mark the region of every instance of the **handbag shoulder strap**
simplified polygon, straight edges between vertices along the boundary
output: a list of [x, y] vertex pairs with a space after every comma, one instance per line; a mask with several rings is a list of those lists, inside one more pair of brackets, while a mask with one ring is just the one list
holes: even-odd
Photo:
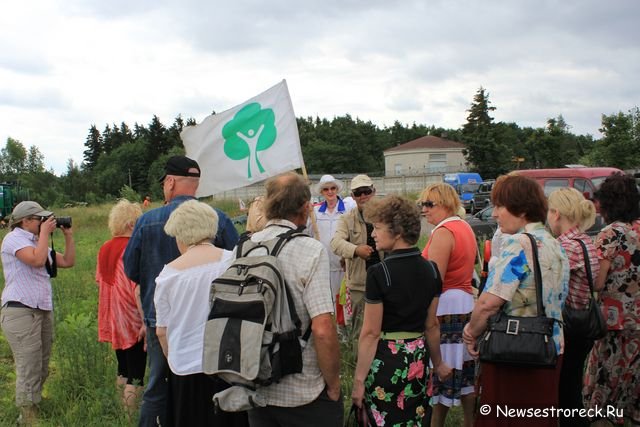
[[578, 242], [582, 248], [585, 264], [585, 269], [587, 277], [590, 293], [591, 299], [595, 298], [594, 297], [593, 283], [593, 279], [589, 256], [588, 254], [588, 250], [585, 243], [580, 239], [571, 239]]
[[540, 267], [538, 254], [537, 243], [535, 238], [532, 234], [528, 233], [522, 233], [527, 235], [531, 243], [532, 253], [534, 264], [534, 277], [536, 293], [537, 317], [546, 316], [543, 304], [542, 303], [542, 277]]

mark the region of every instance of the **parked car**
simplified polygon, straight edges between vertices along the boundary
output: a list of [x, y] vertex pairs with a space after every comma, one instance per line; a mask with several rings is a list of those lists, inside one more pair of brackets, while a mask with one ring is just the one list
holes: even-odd
[[474, 194], [470, 203], [470, 212], [474, 214], [483, 209], [491, 205], [491, 191], [494, 184], [496, 180], [487, 180], [480, 184]]
[[497, 227], [497, 221], [492, 217], [493, 207], [494, 206], [490, 205], [475, 214], [467, 216], [465, 219], [469, 224], [474, 232], [478, 240], [482, 240], [491, 239]]

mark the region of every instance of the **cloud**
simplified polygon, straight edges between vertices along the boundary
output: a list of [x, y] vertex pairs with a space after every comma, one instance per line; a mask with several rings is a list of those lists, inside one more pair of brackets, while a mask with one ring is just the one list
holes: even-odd
[[60, 91], [48, 88], [36, 89], [27, 88], [18, 90], [10, 88], [3, 88], [0, 92], [0, 106], [12, 107], [16, 107], [24, 109], [61, 109], [69, 106], [68, 102]]
[[[79, 163], [89, 126], [95, 123], [100, 130], [108, 123], [147, 124], [155, 113], [167, 125], [178, 115], [200, 121], [212, 112], [228, 109], [287, 78], [296, 114], [330, 118], [346, 114], [382, 125], [392, 125], [395, 121], [458, 128], [466, 121], [466, 112], [478, 87], [485, 86], [496, 109], [494, 119], [535, 127], [544, 126], [548, 118], [562, 114], [575, 132], [596, 134], [602, 115], [630, 109], [640, 100], [640, 50], [637, 45], [640, 4], [635, 0], [618, 0], [612, 3], [593, 0], [521, 0], [455, 1], [311, 0], [306, 2], [245, 0], [223, 3], [206, 0], [144, 0], [138, 1], [34, 0], [6, 4], [0, 17], [0, 129], [27, 145], [36, 144], [45, 155], [45, 163], [53, 162], [48, 153], [63, 157], [62, 172], [70, 155]], [[46, 123], [46, 133], [33, 128], [33, 122]], [[77, 147], [61, 155], [61, 147]], [[55, 141], [57, 152], [47, 149]], [[49, 122], [55, 117], [62, 125]]]

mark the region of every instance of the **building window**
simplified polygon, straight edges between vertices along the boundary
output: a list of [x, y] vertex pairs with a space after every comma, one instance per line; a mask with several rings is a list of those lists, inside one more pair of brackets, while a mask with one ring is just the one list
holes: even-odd
[[441, 153], [430, 153], [429, 156], [429, 163], [427, 169], [431, 172], [446, 172], [447, 168], [447, 161], [445, 153], [439, 154]]
[[395, 175], [401, 175], [402, 173], [402, 164], [395, 164]]

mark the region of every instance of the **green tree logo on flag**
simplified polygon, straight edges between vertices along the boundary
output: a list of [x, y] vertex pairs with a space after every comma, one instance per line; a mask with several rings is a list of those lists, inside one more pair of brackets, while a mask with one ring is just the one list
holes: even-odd
[[250, 103], [238, 111], [232, 119], [223, 126], [222, 133], [225, 140], [224, 147], [224, 153], [233, 160], [241, 160], [247, 157], [248, 169], [248, 178], [252, 178], [251, 167], [251, 163], [252, 154], [260, 174], [266, 172], [258, 159], [258, 152], [266, 150], [272, 146], [276, 140], [277, 132], [275, 124], [275, 114], [271, 108], [262, 109], [260, 103]]

